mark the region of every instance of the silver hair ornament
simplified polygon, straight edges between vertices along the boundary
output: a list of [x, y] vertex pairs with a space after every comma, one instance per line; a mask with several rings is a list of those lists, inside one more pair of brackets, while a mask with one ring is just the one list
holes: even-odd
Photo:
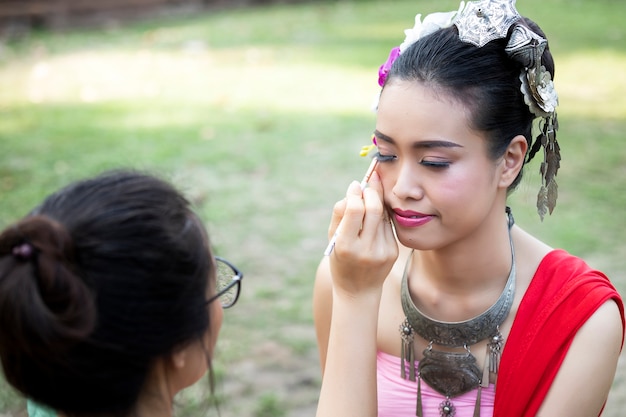
[[466, 6], [458, 15], [453, 23], [457, 28], [459, 33], [459, 37], [461, 41], [480, 47], [495, 39], [506, 38], [510, 26], [522, 18], [515, 7], [515, 0], [481, 0], [467, 2]]

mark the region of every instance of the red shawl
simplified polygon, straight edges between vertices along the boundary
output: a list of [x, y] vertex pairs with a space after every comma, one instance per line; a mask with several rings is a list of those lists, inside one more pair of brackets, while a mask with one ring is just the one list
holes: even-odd
[[540, 264], [530, 285], [521, 302], [502, 356], [498, 378], [494, 410], [494, 417], [535, 417], [563, 361], [575, 335], [581, 327], [604, 302], [613, 299], [618, 304], [624, 325], [624, 306], [620, 296], [604, 274], [589, 267], [584, 261], [561, 250], [554, 250], [545, 256]]

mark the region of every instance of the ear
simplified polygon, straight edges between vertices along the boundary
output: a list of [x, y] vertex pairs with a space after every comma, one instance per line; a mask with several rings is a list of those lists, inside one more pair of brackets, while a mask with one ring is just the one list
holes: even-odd
[[188, 349], [186, 347], [177, 348], [174, 352], [170, 354], [169, 359], [169, 363], [172, 368], [176, 370], [184, 369], [186, 365]]
[[190, 362], [191, 356], [190, 356], [188, 347], [180, 347], [175, 349], [172, 353], [161, 358], [164, 369], [164, 377], [167, 381], [167, 386], [169, 391], [173, 395], [190, 385], [187, 376], [189, 373]]
[[209, 362], [203, 340], [192, 340], [188, 343], [185, 343], [175, 349], [168, 355], [162, 358], [166, 363], [168, 383], [171, 391], [175, 393], [195, 383], [206, 373]]
[[528, 147], [528, 143], [523, 135], [517, 135], [512, 139], [504, 153], [501, 160], [501, 170], [499, 182], [499, 187], [507, 188], [514, 181], [524, 164], [526, 154]]

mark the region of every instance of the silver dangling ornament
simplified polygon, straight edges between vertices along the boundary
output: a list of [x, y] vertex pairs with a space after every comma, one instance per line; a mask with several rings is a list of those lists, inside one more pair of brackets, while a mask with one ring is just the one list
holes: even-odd
[[451, 403], [449, 398], [447, 397], [439, 406], [440, 415], [443, 417], [454, 417], [456, 414], [456, 410], [455, 406]]

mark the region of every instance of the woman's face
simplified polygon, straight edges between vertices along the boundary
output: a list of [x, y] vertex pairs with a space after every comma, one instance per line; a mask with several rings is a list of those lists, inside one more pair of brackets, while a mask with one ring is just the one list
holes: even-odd
[[[193, 341], [187, 348], [187, 364], [184, 377], [180, 389], [193, 385], [195, 383], [206, 374], [209, 365], [208, 361], [212, 359], [223, 319], [223, 309], [219, 299], [217, 299], [207, 305], [207, 312], [209, 315], [209, 327], [202, 340]], [[209, 254], [213, 260], [212, 274], [208, 279], [208, 283], [206, 297], [207, 300], [211, 299], [216, 293], [216, 278], [215, 273], [216, 269], [215, 260], [211, 252]]]
[[[187, 348], [187, 357], [188, 363], [184, 372], [184, 377], [180, 389], [187, 387], [193, 384], [206, 374], [209, 365], [208, 361], [212, 359], [216, 344], [223, 320], [223, 309], [219, 299], [215, 299], [207, 305], [207, 313], [209, 317], [209, 325], [204, 337], [200, 340], [192, 341]], [[217, 267], [215, 258], [209, 246], [205, 230], [198, 219], [195, 219], [204, 236], [207, 247], [207, 254], [212, 263], [211, 272], [207, 278], [207, 288], [204, 300], [211, 300], [216, 293], [216, 275]]]
[[385, 203], [392, 217], [399, 240], [407, 246], [423, 250], [442, 248], [469, 235], [498, 210], [502, 210], [507, 191], [498, 185], [498, 168], [502, 162], [489, 159], [485, 139], [482, 134], [469, 128], [469, 111], [465, 106], [440, 90], [435, 90], [416, 82], [392, 80], [383, 90], [379, 102], [375, 135], [377, 140], [380, 162], [377, 169], [383, 184]]

